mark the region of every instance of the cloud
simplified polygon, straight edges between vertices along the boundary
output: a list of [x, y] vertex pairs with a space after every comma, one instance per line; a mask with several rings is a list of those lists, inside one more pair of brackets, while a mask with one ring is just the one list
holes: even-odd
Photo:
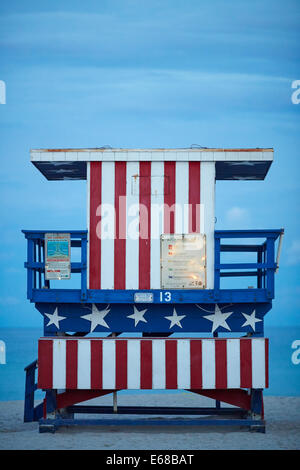
[[[291, 111], [291, 84], [295, 77], [290, 61], [299, 62], [296, 28], [297, 11], [281, 11], [273, 3], [267, 16], [262, 14], [261, 2], [253, 1], [254, 7], [245, 7], [243, 2], [214, 2], [214, 8], [207, 2], [195, 2], [188, 8], [179, 2], [174, 8], [173, 2], [147, 2], [129, 1], [124, 8], [121, 1], [108, 8], [97, 7], [92, 11], [64, 11], [33, 11], [25, 13], [12, 13], [0, 16], [1, 41], [3, 69], [12, 71], [6, 79], [10, 102], [25, 104], [25, 116], [32, 109], [39, 120], [44, 118], [46, 109], [51, 119], [59, 106], [66, 122], [70, 123], [66, 113], [81, 119], [92, 109], [96, 110], [91, 118], [98, 122], [102, 118], [112, 117], [114, 121], [121, 114], [139, 115], [171, 120], [177, 115], [184, 119], [206, 121], [212, 118], [220, 128], [226, 125], [219, 116], [234, 117], [238, 114], [251, 114], [267, 123], [269, 118], [261, 113], [277, 113], [281, 128], [288, 121], [281, 111]], [[13, 122], [23, 114], [13, 112]], [[15, 74], [15, 64], [18, 64], [19, 74]], [[280, 23], [284, 13], [285, 23]], [[278, 67], [279, 62], [285, 66]]]
[[[38, 112], [44, 117], [46, 108], [49, 116], [57, 115], [58, 106], [64, 114], [69, 113], [82, 119], [82, 115], [93, 110], [95, 120], [112, 115], [115, 120], [122, 113], [138, 113], [144, 116], [151, 115], [158, 117], [167, 116], [170, 120], [177, 116], [192, 120], [196, 118], [205, 121], [211, 117], [218, 126], [221, 116], [234, 117], [239, 113], [244, 117], [246, 110], [248, 117], [251, 113], [258, 119], [257, 112], [261, 118], [263, 112], [272, 113], [278, 112], [282, 124], [282, 111], [291, 112], [290, 100], [292, 79], [280, 76], [262, 75], [258, 73], [238, 73], [187, 69], [183, 70], [155, 67], [151, 69], [137, 66], [133, 67], [113, 67], [104, 64], [92, 66], [83, 63], [79, 66], [66, 64], [56, 68], [34, 65], [22, 67], [22, 82], [15, 76], [7, 77], [7, 85], [10, 89], [11, 98], [14, 102]], [[80, 113], [75, 112], [80, 109]]]
[[226, 218], [228, 222], [233, 224], [238, 223], [244, 223], [249, 220], [250, 216], [248, 210], [244, 208], [236, 206], [234, 206], [229, 209], [226, 213]]
[[[216, 70], [221, 68], [232, 69], [242, 68], [252, 72], [258, 69], [265, 71], [273, 64], [275, 50], [277, 59], [287, 60], [299, 58], [297, 36], [299, 13], [296, 8], [274, 8], [274, 2], [255, 2], [255, 7], [247, 7], [244, 2], [217, 1], [213, 6], [208, 2], [195, 2], [188, 9], [184, 3], [166, 2], [165, 6], [155, 2], [147, 2], [150, 6], [142, 2], [136, 2], [128, 9], [128, 2], [106, 9], [99, 7], [92, 12], [78, 11], [56, 11], [2, 14], [0, 25], [2, 33], [2, 44], [9, 52], [10, 57], [14, 59], [18, 57], [21, 61], [44, 62], [46, 55], [48, 61], [60, 60], [64, 63], [98, 64], [113, 65], [152, 67], [163, 64], [168, 67], [185, 68], [207, 68], [208, 64]], [[283, 13], [285, 17], [285, 22], [281, 22]]]
[[298, 239], [299, 240], [294, 240], [287, 250], [287, 264], [290, 265], [296, 265], [300, 264], [300, 240]]

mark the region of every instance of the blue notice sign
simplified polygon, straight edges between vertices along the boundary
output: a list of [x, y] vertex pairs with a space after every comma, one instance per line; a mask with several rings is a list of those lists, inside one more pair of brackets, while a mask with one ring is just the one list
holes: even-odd
[[70, 234], [64, 233], [45, 233], [45, 276], [47, 280], [52, 280], [56, 279], [60, 280], [65, 279], [70, 279], [71, 268], [70, 261]]

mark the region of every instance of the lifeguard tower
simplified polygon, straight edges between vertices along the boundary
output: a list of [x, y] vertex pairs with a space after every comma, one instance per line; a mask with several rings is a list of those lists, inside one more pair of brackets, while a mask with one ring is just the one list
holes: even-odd
[[[126, 149], [98, 148], [94, 149], [43, 149], [31, 151], [31, 162], [49, 180], [83, 180], [87, 180], [87, 229], [58, 231], [53, 226], [44, 230], [23, 230], [27, 243], [27, 296], [43, 317], [44, 332], [38, 343], [38, 359], [26, 368], [25, 421], [39, 421], [39, 432], [54, 432], [59, 426], [75, 424], [143, 424], [228, 425], [247, 426], [254, 430], [264, 431], [263, 390], [268, 387], [268, 339], [264, 337], [264, 317], [271, 309], [274, 296], [274, 276], [278, 266], [283, 229], [215, 230], [215, 183], [220, 180], [249, 180], [264, 180], [273, 160], [273, 149], [219, 149], [197, 148], [169, 149]], [[213, 400], [213, 407], [174, 407], [118, 406], [116, 397], [119, 390], [179, 390], [206, 396]], [[112, 406], [77, 405], [87, 400], [111, 393], [114, 400]], [[45, 398], [40, 405], [34, 407], [34, 392], [37, 388], [45, 390]], [[110, 419], [79, 419], [85, 413], [112, 415]], [[241, 287], [239, 282], [254, 277], [255, 285]], [[81, 280], [78, 289], [70, 286], [77, 272]], [[73, 253], [80, 250], [82, 256], [74, 262]], [[146, 420], [137, 419], [137, 415], [153, 415]], [[252, 261], [240, 261], [246, 252]], [[230, 287], [222, 285], [232, 277]], [[35, 381], [36, 369], [38, 373], [37, 385]], [[229, 255], [235, 259], [228, 262]]]

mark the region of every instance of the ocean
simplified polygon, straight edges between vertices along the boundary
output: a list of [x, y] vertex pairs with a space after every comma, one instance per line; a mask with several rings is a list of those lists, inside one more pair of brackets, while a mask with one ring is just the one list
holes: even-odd
[[[42, 329], [38, 328], [0, 328], [0, 401], [20, 400], [24, 400], [25, 382], [25, 375], [24, 368], [37, 358], [37, 340], [42, 335]], [[300, 327], [265, 327], [265, 337], [269, 337], [269, 388], [264, 391], [264, 395], [281, 396], [300, 396]], [[44, 393], [38, 390], [35, 395], [37, 399], [43, 398]], [[127, 392], [125, 393], [138, 393], [140, 392]], [[162, 391], [157, 391], [157, 393], [165, 393]]]

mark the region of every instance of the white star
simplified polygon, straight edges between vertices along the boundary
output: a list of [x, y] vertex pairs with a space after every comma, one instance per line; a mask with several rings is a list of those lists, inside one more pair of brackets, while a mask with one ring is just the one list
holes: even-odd
[[134, 319], [135, 323], [135, 328], [139, 322], [142, 321], [146, 323], [147, 323], [147, 321], [144, 317], [145, 312], [149, 309], [145, 309], [139, 312], [135, 306], [133, 306], [134, 310], [134, 313], [126, 317]]
[[104, 317], [110, 312], [110, 308], [108, 308], [108, 306], [103, 310], [99, 311], [94, 303], [93, 305], [92, 303], [92, 313], [81, 317], [82, 318], [90, 321], [91, 323], [91, 330], [89, 331], [93, 332], [95, 328], [99, 325], [100, 325], [106, 328], [110, 328], [104, 319]]
[[55, 325], [58, 330], [59, 328], [59, 321], [60, 321], [66, 318], [58, 315], [58, 308], [56, 307], [53, 314], [51, 314], [45, 313], [45, 314], [49, 319], [49, 321], [47, 325], [46, 326], [53, 324]]
[[226, 320], [233, 312], [222, 313], [220, 309], [216, 303], [215, 308], [215, 313], [211, 315], [205, 316], [203, 317], [205, 318], [213, 323], [212, 328], [212, 332], [214, 332], [220, 326], [227, 329], [231, 331], [231, 330], [226, 321]]
[[255, 318], [256, 310], [254, 309], [251, 315], [248, 315], [242, 312], [241, 312], [243, 316], [244, 316], [246, 320], [242, 327], [249, 325], [253, 330], [254, 332], [255, 330], [255, 323], [258, 322], [262, 321], [261, 319], [257, 318]]
[[[241, 161], [239, 162], [229, 162], [228, 161], [229, 165], [234, 166], [254, 166], [254, 163], [254, 162], [251, 162]], [[256, 162], [255, 163], [259, 163], [260, 162]]]
[[170, 329], [175, 325], [180, 326], [178, 327], [182, 328], [181, 321], [186, 315], [178, 316], [176, 311], [174, 307], [173, 311], [173, 315], [171, 316], [166, 316], [165, 318], [169, 320], [171, 322], [169, 328]]

